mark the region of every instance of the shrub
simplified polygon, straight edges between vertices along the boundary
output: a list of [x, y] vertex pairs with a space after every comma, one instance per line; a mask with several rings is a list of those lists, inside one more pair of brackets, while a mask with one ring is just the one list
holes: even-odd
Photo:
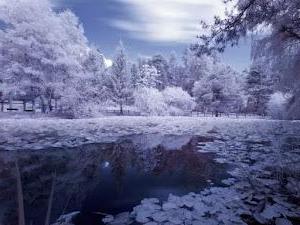
[[174, 115], [184, 115], [188, 112], [190, 112], [194, 109], [196, 105], [194, 99], [185, 91], [180, 87], [167, 87], [162, 93], [164, 98], [165, 104], [167, 104], [169, 110], [169, 114]]
[[183, 88], [175, 87], [169, 87], [165, 89], [165, 90], [161, 92], [154, 88], [149, 88], [143, 87], [135, 91], [134, 95], [135, 103], [135, 107], [140, 110], [141, 114], [146, 115], [162, 116], [173, 115], [185, 115], [190, 112], [194, 109], [195, 105], [194, 99], [186, 92], [181, 89]]
[[142, 115], [153, 115], [155, 116], [168, 115], [168, 111], [167, 113], [168, 108], [164, 101], [164, 99], [162, 93], [158, 90], [154, 88], [148, 88], [144, 87], [136, 90], [134, 93], [135, 106], [139, 109]]

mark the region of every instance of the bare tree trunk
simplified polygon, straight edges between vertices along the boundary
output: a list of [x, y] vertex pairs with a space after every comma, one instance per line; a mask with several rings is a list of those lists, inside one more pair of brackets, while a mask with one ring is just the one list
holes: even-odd
[[48, 105], [50, 113], [52, 110], [53, 112], [52, 102], [52, 98], [49, 98], [48, 101]]
[[17, 187], [17, 191], [18, 209], [18, 225], [25, 225], [25, 219], [24, 206], [24, 202], [22, 186], [21, 176], [17, 159], [16, 158], [15, 165], [16, 169]]
[[120, 114], [123, 115], [123, 103], [121, 101], [120, 106]]
[[34, 113], [35, 111], [35, 100], [33, 98], [32, 103], [32, 109]]
[[45, 101], [43, 97], [44, 96], [40, 96], [41, 106], [42, 113], [46, 113], [46, 106]]
[[55, 111], [56, 111], [58, 107], [58, 103], [56, 97], [55, 99]]
[[215, 111], [215, 117], [218, 117], [219, 116], [218, 111]]

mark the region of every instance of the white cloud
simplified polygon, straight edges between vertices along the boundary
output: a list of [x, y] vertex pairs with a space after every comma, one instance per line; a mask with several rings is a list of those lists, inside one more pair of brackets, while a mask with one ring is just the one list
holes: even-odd
[[115, 20], [110, 22], [113, 26], [128, 32], [135, 38], [149, 41], [166, 42], [179, 42], [188, 43], [195, 39], [197, 35], [201, 31], [200, 20], [212, 21], [214, 15], [222, 16], [225, 8], [221, 0], [115, 0], [127, 5], [129, 16], [126, 20]]

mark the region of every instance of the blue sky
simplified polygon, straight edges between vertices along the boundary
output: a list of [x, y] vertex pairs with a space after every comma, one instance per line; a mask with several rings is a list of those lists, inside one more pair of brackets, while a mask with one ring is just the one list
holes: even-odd
[[[221, 0], [54, 0], [57, 7], [62, 8], [69, 8], [79, 17], [84, 27], [86, 35], [91, 43], [95, 44], [108, 58], [111, 58], [120, 39], [123, 41], [130, 57], [135, 58], [138, 56], [150, 56], [159, 53], [167, 55], [174, 50], [180, 56], [186, 47], [195, 40], [195, 36], [201, 32], [199, 21], [203, 19], [211, 22], [214, 14], [222, 16], [224, 7]], [[240, 71], [247, 67], [250, 61], [250, 50], [249, 43], [242, 41], [239, 47], [235, 48], [230, 48], [221, 56], [224, 61]]]

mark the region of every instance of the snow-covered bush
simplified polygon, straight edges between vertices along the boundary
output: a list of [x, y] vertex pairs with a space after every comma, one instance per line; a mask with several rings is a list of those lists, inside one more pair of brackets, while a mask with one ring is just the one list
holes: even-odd
[[162, 93], [158, 90], [154, 88], [149, 88], [143, 87], [145, 88], [140, 88], [135, 91], [134, 93], [135, 107], [140, 110], [141, 114], [144, 115], [152, 115], [156, 116], [160, 115], [168, 115], [168, 107], [164, 100], [164, 97]]
[[163, 95], [165, 104], [168, 106], [168, 110], [170, 115], [183, 115], [187, 113], [187, 112], [191, 112], [195, 107], [195, 102], [193, 98], [185, 91], [180, 87], [167, 87], [162, 93]]
[[286, 111], [287, 98], [285, 97], [283, 93], [279, 92], [275, 92], [277, 93], [272, 94], [269, 101], [267, 105], [267, 109], [268, 113], [272, 118], [277, 119], [283, 119]]
[[195, 105], [194, 99], [186, 92], [181, 89], [183, 88], [175, 87], [169, 87], [162, 91], [161, 92], [157, 89], [153, 88], [148, 88], [144, 87], [136, 90], [134, 94], [135, 106], [142, 114], [147, 115], [151, 115], [158, 116], [156, 115], [164, 116], [173, 115], [171, 116], [178, 115], [186, 115], [194, 109]]

